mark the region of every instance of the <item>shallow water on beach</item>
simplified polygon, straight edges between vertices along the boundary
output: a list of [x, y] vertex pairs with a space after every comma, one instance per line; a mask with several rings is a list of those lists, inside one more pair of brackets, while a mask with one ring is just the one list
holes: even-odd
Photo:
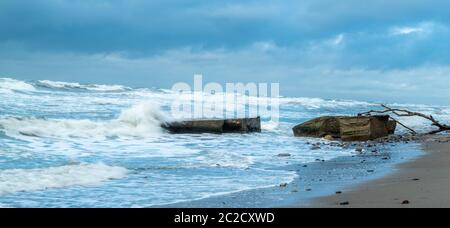
[[[327, 100], [315, 98], [280, 97], [280, 122], [277, 126], [266, 116], [262, 115], [263, 133], [243, 135], [239, 134], [221, 135], [206, 134], [198, 135], [169, 135], [158, 126], [164, 121], [170, 120], [168, 113], [172, 102], [176, 99], [190, 103], [193, 97], [188, 93], [184, 98], [167, 90], [155, 89], [134, 89], [118, 85], [83, 85], [76, 83], [41, 81], [28, 82], [5, 78], [0, 80], [0, 207], [148, 207], [197, 200], [232, 193], [275, 186], [294, 181], [298, 175], [297, 171], [279, 168], [291, 165], [311, 163], [317, 160], [330, 160], [338, 157], [355, 155], [355, 149], [325, 146], [318, 150], [311, 150], [311, 144], [322, 140], [293, 137], [291, 128], [297, 124], [321, 115], [352, 115], [378, 107], [376, 103], [342, 100]], [[448, 118], [450, 107], [393, 104], [398, 107], [404, 107], [431, 114], [438, 118]], [[401, 120], [413, 127], [424, 127], [426, 123], [416, 118]], [[383, 151], [387, 153], [397, 153], [396, 146]], [[290, 153], [290, 157], [279, 157], [279, 153]], [[258, 99], [249, 98], [256, 103]], [[226, 106], [224, 112], [230, 112]]]

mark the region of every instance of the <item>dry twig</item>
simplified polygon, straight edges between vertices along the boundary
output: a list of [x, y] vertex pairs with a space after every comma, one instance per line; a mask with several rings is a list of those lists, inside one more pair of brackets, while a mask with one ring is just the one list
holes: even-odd
[[[435, 134], [446, 131], [450, 131], [450, 126], [445, 124], [443, 124], [437, 120], [431, 115], [427, 115], [422, 113], [409, 111], [410, 110], [403, 109], [391, 108], [386, 105], [380, 105], [386, 110], [371, 110], [367, 112], [358, 114], [361, 115], [370, 115], [374, 113], [379, 114], [384, 114], [391, 113], [399, 117], [411, 117], [415, 116], [419, 117], [424, 118], [432, 122], [432, 125], [439, 128], [439, 129], [430, 132], [427, 134]], [[402, 126], [409, 130], [415, 134], [417, 134], [417, 132], [391, 117], [391, 118]]]

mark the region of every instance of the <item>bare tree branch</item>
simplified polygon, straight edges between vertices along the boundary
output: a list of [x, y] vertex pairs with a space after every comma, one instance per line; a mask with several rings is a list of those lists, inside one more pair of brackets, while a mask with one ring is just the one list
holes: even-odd
[[393, 120], [403, 127], [410, 131], [415, 135], [417, 135], [417, 132], [411, 128], [409, 127], [408, 127], [396, 119], [392, 117], [389, 118]]
[[[399, 117], [411, 117], [415, 116], [423, 118], [428, 120], [432, 122], [432, 126], [438, 127], [439, 129], [429, 132], [428, 134], [435, 134], [446, 131], [450, 131], [450, 125], [442, 124], [431, 115], [427, 115], [422, 113], [417, 112], [413, 112], [405, 109], [401, 109], [391, 108], [386, 105], [380, 105], [386, 110], [373, 110], [363, 113], [358, 114], [361, 115], [370, 115], [374, 113], [381, 114], [391, 113]], [[411, 131], [415, 134], [418, 134], [414, 130], [408, 127], [391, 117], [391, 118], [402, 126]]]

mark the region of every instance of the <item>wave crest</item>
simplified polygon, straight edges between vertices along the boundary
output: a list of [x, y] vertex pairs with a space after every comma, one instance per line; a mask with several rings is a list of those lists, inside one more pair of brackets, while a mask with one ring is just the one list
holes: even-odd
[[36, 169], [13, 169], [0, 171], [0, 194], [3, 194], [26, 191], [34, 191], [45, 190], [51, 188], [60, 188], [78, 186], [94, 186], [106, 181], [113, 179], [120, 179], [125, 177], [127, 173], [127, 168], [108, 166], [99, 162], [98, 164], [89, 164], [69, 165], [65, 166]]
[[68, 82], [53, 81], [47, 80], [40, 80], [35, 83], [36, 86], [45, 88], [50, 89], [76, 90], [83, 90], [101, 92], [120, 92], [130, 90], [131, 88], [120, 85], [111, 85], [89, 84], [72, 83]]
[[78, 120], [72, 119], [51, 119], [23, 118], [9, 117], [0, 119], [0, 128], [8, 135], [12, 137], [22, 136], [33, 137], [43, 137], [66, 138], [74, 137], [79, 138], [95, 138], [118, 137], [147, 137], [157, 135], [162, 131], [160, 125], [165, 119], [163, 115], [157, 107], [152, 103], [147, 102], [138, 104], [126, 110], [122, 111], [118, 118], [113, 120], [107, 121]]
[[7, 93], [11, 93], [17, 91], [28, 92], [32, 92], [36, 90], [34, 86], [23, 81], [21, 81], [9, 78], [0, 78], [0, 92]]

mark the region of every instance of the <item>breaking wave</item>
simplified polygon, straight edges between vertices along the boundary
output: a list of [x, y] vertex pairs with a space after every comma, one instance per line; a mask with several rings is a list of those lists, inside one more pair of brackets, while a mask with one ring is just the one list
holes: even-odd
[[125, 177], [127, 173], [127, 168], [108, 166], [99, 162], [98, 164], [85, 164], [71, 165], [56, 167], [36, 169], [13, 169], [0, 171], [0, 194], [4, 194], [18, 192], [24, 192], [44, 190], [52, 188], [60, 188], [78, 186], [95, 186], [109, 180], [116, 179], [120, 179]]
[[40, 80], [35, 83], [36, 86], [45, 88], [54, 89], [75, 90], [84, 90], [100, 92], [120, 92], [130, 90], [131, 88], [120, 85], [108, 85], [88, 84], [72, 83], [68, 82], [64, 82], [45, 80]]
[[298, 97], [292, 98], [286, 97], [280, 99], [280, 102], [285, 104], [292, 105], [304, 106], [305, 107], [314, 109], [325, 108], [337, 108], [364, 106], [369, 106], [374, 105], [374, 104], [366, 102], [347, 100], [327, 100], [319, 98], [314, 98]]
[[0, 92], [7, 92], [24, 91], [26, 92], [31, 91], [35, 91], [40, 88], [43, 89], [73, 90], [82, 90], [98, 92], [121, 92], [131, 90], [131, 88], [125, 86], [119, 85], [112, 85], [90, 84], [85, 84], [66, 82], [43, 80], [28, 83], [28, 82], [13, 79], [9, 78], [0, 78]]
[[133, 106], [121, 112], [117, 119], [106, 121], [80, 120], [72, 119], [54, 119], [22, 118], [12, 117], [0, 118], [0, 127], [7, 135], [12, 136], [47, 137], [62, 138], [77, 137], [75, 138], [122, 137], [143, 137], [154, 136], [161, 132], [161, 123], [167, 120], [153, 103], [145, 102]]
[[0, 92], [7, 93], [9, 92], [10, 93], [17, 91], [27, 92], [36, 90], [34, 86], [23, 81], [21, 81], [9, 78], [0, 78]]

